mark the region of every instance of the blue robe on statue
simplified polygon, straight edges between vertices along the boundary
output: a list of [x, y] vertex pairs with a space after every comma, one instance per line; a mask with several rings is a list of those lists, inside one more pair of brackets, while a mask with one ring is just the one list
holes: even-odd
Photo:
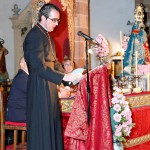
[[143, 28], [141, 26], [141, 21], [140, 23], [139, 21], [135, 23], [132, 28], [132, 32], [130, 36], [129, 43], [128, 41], [128, 45], [124, 58], [124, 63], [123, 61], [124, 69], [124, 75], [127, 76], [131, 75], [131, 70], [132, 66], [135, 67], [136, 65], [136, 51], [137, 53], [137, 60], [138, 64], [144, 64], [145, 60], [145, 49], [144, 45], [147, 39], [147, 35]]

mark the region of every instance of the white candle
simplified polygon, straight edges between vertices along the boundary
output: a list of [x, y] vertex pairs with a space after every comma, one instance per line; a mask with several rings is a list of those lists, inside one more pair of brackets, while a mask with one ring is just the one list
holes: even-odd
[[121, 57], [121, 71], [123, 77], [123, 57], [122, 44], [122, 31], [120, 31], [120, 45]]
[[135, 70], [136, 76], [137, 78], [138, 70], [138, 54], [136, 50], [135, 59]]
[[147, 91], [149, 91], [149, 77], [150, 77], [148, 72], [147, 77]]
[[[120, 31], [120, 48], [121, 54], [122, 52], [122, 31]], [[122, 54], [122, 55], [123, 55], [124, 54]]]
[[122, 55], [121, 62], [121, 71], [123, 77], [123, 68], [124, 70], [123, 65], [123, 57]]

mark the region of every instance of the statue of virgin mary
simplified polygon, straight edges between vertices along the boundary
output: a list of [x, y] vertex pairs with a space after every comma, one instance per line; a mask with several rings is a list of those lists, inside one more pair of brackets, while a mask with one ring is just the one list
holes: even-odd
[[141, 65], [147, 63], [145, 62], [149, 62], [149, 47], [147, 46], [148, 44], [147, 35], [144, 29], [145, 27], [143, 23], [144, 14], [143, 12], [143, 8], [140, 4], [140, 6], [137, 6], [136, 10], [135, 8], [135, 22], [132, 28], [132, 30], [128, 44], [127, 50], [126, 50], [124, 58], [124, 75], [127, 76], [131, 75], [132, 71], [131, 72], [131, 68], [135, 68], [133, 70], [134, 73], [135, 71], [135, 69], [136, 63]]

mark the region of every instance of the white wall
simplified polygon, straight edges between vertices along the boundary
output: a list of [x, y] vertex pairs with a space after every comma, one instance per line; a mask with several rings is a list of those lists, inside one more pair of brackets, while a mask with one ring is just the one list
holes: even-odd
[[[111, 53], [115, 53], [115, 52], [120, 50], [119, 39], [119, 31], [121, 30], [125, 34], [129, 33], [129, 29], [131, 32], [131, 26], [127, 26], [126, 24], [128, 20], [133, 21], [134, 9], [135, 0], [90, 0], [90, 15], [91, 13], [90, 20], [90, 28], [91, 26], [90, 33], [91, 37], [96, 38], [96, 37], [99, 33], [106, 37], [108, 40], [110, 44], [111, 48]], [[5, 40], [4, 46], [8, 49], [9, 53], [10, 54], [6, 55], [6, 60], [7, 70], [11, 80], [14, 76], [14, 57], [13, 32], [11, 20], [8, 18], [11, 18], [13, 14], [12, 10], [14, 5], [14, 4], [18, 4], [19, 8], [21, 8], [21, 9], [20, 13], [26, 6], [30, 1], [31, 0], [0, 0], [0, 38], [1, 38]]]
[[14, 45], [13, 32], [11, 20], [8, 18], [11, 18], [13, 14], [12, 10], [14, 6], [14, 4], [18, 4], [18, 7], [22, 10], [19, 12], [22, 12], [25, 7], [30, 1], [31, 0], [0, 0], [0, 21], [1, 19], [0, 24], [0, 38], [4, 39], [5, 40], [4, 47], [8, 49], [9, 53], [9, 54], [6, 55], [6, 62], [7, 70], [9, 74], [10, 79], [12, 79], [14, 76]]
[[[132, 26], [128, 26], [126, 25], [128, 20], [130, 20], [132, 23], [134, 20], [134, 16], [135, 0], [91, 0], [90, 3], [90, 33], [91, 37], [96, 38], [96, 37], [98, 34], [102, 34], [108, 41], [109, 42], [111, 51], [110, 52], [111, 54], [115, 54], [118, 51], [120, 51], [120, 32], [121, 30], [123, 34], [129, 34], [130, 31]], [[95, 61], [92, 61], [92, 68], [96, 66]], [[92, 56], [92, 60], [94, 60], [95, 56]]]

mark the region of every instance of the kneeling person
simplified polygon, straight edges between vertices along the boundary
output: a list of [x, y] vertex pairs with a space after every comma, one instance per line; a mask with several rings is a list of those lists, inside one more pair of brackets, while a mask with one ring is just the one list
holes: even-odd
[[26, 122], [26, 101], [27, 89], [28, 71], [27, 66], [25, 61], [23, 57], [22, 57], [20, 61], [20, 69], [19, 69], [17, 74], [14, 78], [12, 82], [11, 89], [10, 87], [10, 92], [8, 97], [7, 106], [6, 120], [8, 121], [17, 122]]

